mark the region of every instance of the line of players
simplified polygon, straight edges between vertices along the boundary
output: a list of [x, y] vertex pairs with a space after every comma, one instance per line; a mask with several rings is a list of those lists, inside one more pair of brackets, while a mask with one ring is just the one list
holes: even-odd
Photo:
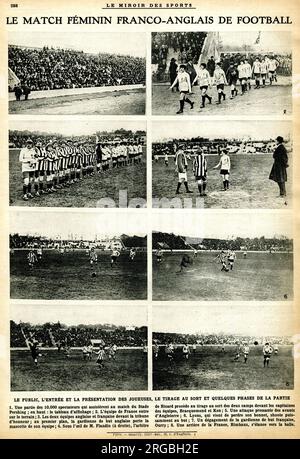
[[[263, 359], [263, 366], [268, 368], [272, 354], [277, 355], [279, 350], [277, 345], [272, 346], [270, 342], [266, 342], [262, 347]], [[247, 342], [243, 342], [238, 344], [233, 358], [233, 362], [236, 362], [240, 360], [241, 354], [243, 357], [243, 361], [245, 364], [247, 363], [250, 351], [250, 347]], [[182, 359], [188, 361], [191, 354], [195, 356], [197, 349], [197, 344], [190, 345], [187, 343], [182, 345], [181, 350]], [[164, 346], [164, 353], [170, 365], [171, 364], [175, 363], [175, 352], [178, 347], [176, 348], [173, 343], [169, 343]], [[159, 350], [159, 345], [155, 341], [152, 347], [154, 360], [158, 360], [160, 355]], [[220, 351], [225, 354], [226, 350], [223, 344]], [[255, 345], [259, 344], [256, 341], [254, 344]]]
[[230, 99], [235, 98], [238, 94], [237, 86], [239, 81], [241, 89], [240, 95], [244, 95], [247, 91], [251, 90], [252, 82], [252, 78], [255, 82], [254, 89], [258, 89], [262, 86], [265, 86], [268, 80], [270, 85], [277, 81], [276, 70], [279, 64], [275, 58], [266, 56], [261, 59], [257, 57], [253, 63], [252, 67], [246, 59], [242, 61], [238, 65], [231, 62], [226, 72], [226, 74], [219, 63], [216, 63], [214, 72], [212, 78], [207, 68], [206, 63], [201, 63], [199, 69], [195, 70], [196, 76], [192, 82], [191, 76], [186, 70], [186, 65], [182, 63], [179, 67], [178, 74], [172, 85], [168, 88], [172, 91], [174, 87], [178, 87], [180, 95], [178, 114], [183, 114], [185, 103], [189, 103], [190, 109], [194, 109], [194, 102], [189, 99], [188, 95], [192, 93], [192, 87], [198, 82], [200, 88], [201, 98], [201, 102], [200, 109], [205, 109], [206, 99], [210, 105], [212, 102], [212, 96], [208, 94], [208, 89], [215, 85], [216, 87], [218, 99], [216, 103], [220, 104], [226, 99], [226, 95], [224, 91], [225, 86], [230, 86], [231, 95]]
[[41, 195], [53, 193], [63, 188], [69, 187], [74, 184], [96, 174], [100, 174], [109, 170], [125, 166], [137, 164], [141, 162], [143, 147], [139, 142], [132, 139], [120, 141], [97, 141], [96, 146], [90, 142], [83, 143], [70, 140], [55, 140], [43, 146], [41, 141], [37, 140], [34, 146], [33, 141], [29, 138], [26, 142], [26, 146], [20, 150], [19, 159], [22, 166], [23, 190], [23, 200], [28, 200]]

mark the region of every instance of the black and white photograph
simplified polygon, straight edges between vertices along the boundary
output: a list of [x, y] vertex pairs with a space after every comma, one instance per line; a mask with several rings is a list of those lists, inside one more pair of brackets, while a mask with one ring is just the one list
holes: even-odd
[[184, 217], [180, 217], [172, 211], [154, 214], [152, 239], [153, 263], [153, 300], [162, 301], [259, 301], [279, 301], [286, 302], [293, 299], [293, 255], [292, 222], [291, 215], [282, 216], [281, 212], [273, 213], [231, 211], [219, 213], [210, 210], [197, 213], [185, 213]]
[[146, 44], [145, 33], [124, 33], [116, 32], [104, 33], [47, 32], [37, 33], [15, 32], [9, 34], [8, 45], [8, 74], [9, 114], [59, 115], [144, 115], [146, 104]]
[[292, 155], [293, 151], [292, 136], [292, 124], [288, 121], [207, 121], [203, 123], [188, 120], [183, 123], [179, 121], [164, 121], [164, 123], [152, 121], [152, 206], [158, 208], [265, 208], [286, 209], [292, 207]]
[[189, 315], [181, 305], [155, 305], [153, 312], [153, 386], [154, 390], [279, 390], [292, 390], [294, 386], [294, 358], [293, 354], [294, 332], [291, 307], [287, 308], [278, 303], [256, 304], [244, 308], [239, 304], [226, 306], [215, 303], [204, 307], [196, 306], [190, 307]]
[[234, 32], [152, 32], [152, 115], [245, 115], [249, 116], [266, 115], [278, 116], [291, 115], [292, 109], [292, 53], [291, 34], [287, 32], [250, 31]]
[[121, 305], [107, 306], [80, 304], [64, 306], [58, 304], [50, 305], [42, 304], [13, 304], [11, 308], [10, 333], [11, 379], [11, 391], [138, 391], [147, 390], [147, 312], [145, 307], [138, 305], [130, 305], [125, 308]]
[[10, 218], [10, 297], [16, 299], [61, 300], [145, 300], [147, 296], [147, 221], [142, 212], [117, 213], [113, 210], [86, 212], [75, 210], [70, 212], [44, 209], [42, 215], [40, 211], [12, 211]]
[[68, 118], [53, 121], [36, 119], [9, 122], [9, 167], [10, 205], [17, 206], [60, 207], [146, 207], [146, 123], [141, 121], [114, 120], [106, 121], [84, 120], [75, 120], [71, 122]]

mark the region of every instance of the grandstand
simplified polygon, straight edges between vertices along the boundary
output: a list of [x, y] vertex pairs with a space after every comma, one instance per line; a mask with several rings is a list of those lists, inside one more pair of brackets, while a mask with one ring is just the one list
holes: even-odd
[[157, 232], [153, 232], [152, 237], [152, 245], [154, 250], [163, 247], [168, 250], [176, 250], [185, 251], [192, 250], [193, 247], [200, 250], [212, 251], [227, 250], [229, 246], [233, 250], [237, 251], [242, 250], [246, 247], [248, 251], [263, 251], [286, 252], [292, 252], [293, 248], [293, 240], [286, 238], [266, 238], [263, 236], [259, 238], [247, 238], [237, 237], [231, 240], [226, 239], [200, 238], [193, 241], [189, 237], [189, 243], [186, 242], [186, 238], [178, 235]]
[[38, 341], [42, 347], [52, 348], [53, 347], [58, 347], [59, 344], [64, 343], [71, 347], [82, 347], [101, 340], [108, 346], [114, 344], [120, 347], [142, 347], [147, 339], [147, 327], [137, 327], [118, 326], [107, 324], [89, 325], [67, 326], [59, 322], [55, 323], [46, 323], [39, 325], [33, 325], [29, 323], [22, 323], [18, 324], [12, 320], [10, 322], [10, 344], [11, 348], [22, 348], [27, 347], [26, 341], [24, 337], [34, 339]]
[[[9, 45], [8, 50], [8, 64], [10, 71], [22, 84], [26, 84], [32, 91], [37, 91], [110, 86], [120, 86], [140, 84], [145, 84], [146, 74], [145, 59], [138, 57], [118, 55], [106, 53], [92, 54], [76, 50], [68, 49], [54, 48], [46, 46], [39, 48], [21, 46]], [[10, 82], [9, 91], [13, 91], [16, 80], [11, 77]]]

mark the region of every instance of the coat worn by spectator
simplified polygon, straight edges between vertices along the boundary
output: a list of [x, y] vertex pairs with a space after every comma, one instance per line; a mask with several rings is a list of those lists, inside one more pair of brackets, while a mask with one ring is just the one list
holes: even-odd
[[288, 157], [287, 152], [285, 147], [283, 144], [283, 139], [279, 138], [279, 140], [277, 139], [279, 143], [277, 147], [274, 152], [273, 157], [274, 161], [269, 177], [269, 179], [274, 181], [278, 183], [280, 191], [280, 196], [286, 196], [285, 185], [286, 180], [287, 182], [287, 177]]

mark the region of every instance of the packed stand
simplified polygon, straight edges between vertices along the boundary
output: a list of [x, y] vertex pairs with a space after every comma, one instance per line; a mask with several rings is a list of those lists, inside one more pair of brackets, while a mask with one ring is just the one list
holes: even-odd
[[12, 348], [21, 347], [26, 347], [26, 342], [25, 337], [28, 339], [36, 339], [43, 347], [58, 347], [62, 344], [66, 343], [69, 347], [81, 347], [91, 344], [91, 340], [102, 340], [107, 346], [115, 344], [119, 347], [138, 347], [143, 346], [147, 337], [147, 327], [120, 327], [104, 325], [97, 325], [93, 326], [89, 325], [67, 326], [58, 322], [54, 324], [50, 323], [46, 323], [42, 325], [33, 325], [26, 323], [16, 324], [13, 320], [10, 323], [10, 342]]
[[[9, 46], [8, 51], [8, 66], [16, 75], [20, 80], [23, 85], [25, 82], [31, 91], [110, 86], [128, 85], [137, 84], [145, 84], [146, 78], [146, 67], [144, 58], [130, 56], [116, 55], [107, 53], [95, 54], [90, 54], [75, 50], [50, 48], [46, 46], [42, 48], [30, 48], [15, 46]], [[14, 87], [9, 89], [13, 91]]]

